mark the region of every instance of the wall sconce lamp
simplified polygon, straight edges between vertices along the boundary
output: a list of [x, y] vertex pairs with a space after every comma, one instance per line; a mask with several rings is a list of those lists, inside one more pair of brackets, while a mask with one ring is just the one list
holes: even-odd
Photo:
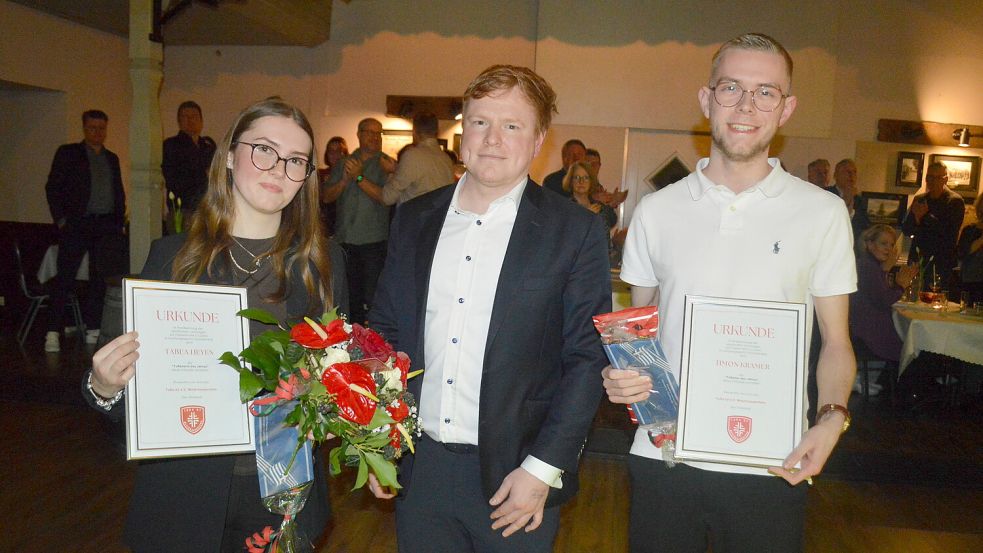
[[953, 139], [958, 142], [958, 146], [963, 147], [970, 147], [970, 142], [971, 134], [968, 128], [962, 128], [954, 130], [952, 135]]

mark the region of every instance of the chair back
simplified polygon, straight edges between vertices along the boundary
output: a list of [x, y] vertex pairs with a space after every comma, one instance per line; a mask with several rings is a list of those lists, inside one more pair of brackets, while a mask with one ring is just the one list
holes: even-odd
[[28, 286], [27, 279], [24, 269], [22, 257], [18, 240], [13, 240], [13, 247], [17, 273], [18, 277], [18, 283], [22, 292], [28, 300], [33, 300], [44, 295], [42, 294], [32, 292], [31, 288]]

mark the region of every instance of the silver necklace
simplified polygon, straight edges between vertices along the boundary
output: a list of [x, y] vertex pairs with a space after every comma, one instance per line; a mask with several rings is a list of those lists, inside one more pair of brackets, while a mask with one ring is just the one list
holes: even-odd
[[258, 271], [262, 262], [266, 258], [261, 258], [255, 254], [254, 254], [237, 239], [233, 236], [230, 235], [233, 241], [249, 255], [253, 258], [254, 269], [249, 270], [244, 269], [236, 260], [231, 251], [229, 251], [230, 258], [235, 267], [239, 269], [242, 272], [248, 275], [252, 275]]

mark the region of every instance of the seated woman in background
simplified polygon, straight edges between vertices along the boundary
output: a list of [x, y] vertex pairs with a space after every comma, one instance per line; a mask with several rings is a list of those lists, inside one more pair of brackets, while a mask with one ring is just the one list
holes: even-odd
[[970, 292], [971, 301], [976, 302], [983, 301], [983, 194], [976, 199], [974, 204], [976, 219], [975, 224], [965, 227], [959, 239], [957, 247], [957, 253], [960, 264], [960, 276], [962, 283], [962, 290]]
[[897, 363], [900, 359], [902, 343], [895, 330], [892, 318], [892, 305], [900, 299], [904, 289], [910, 285], [917, 272], [917, 266], [902, 266], [892, 278], [890, 272], [897, 260], [899, 251], [896, 246], [898, 233], [892, 226], [877, 223], [862, 232], [858, 241], [857, 269], [858, 291], [850, 296], [850, 325], [851, 335], [860, 340], [878, 357]]
[[[347, 290], [342, 250], [325, 237], [318, 214], [319, 190], [312, 128], [303, 113], [278, 99], [254, 103], [239, 114], [213, 157], [207, 191], [192, 218], [188, 233], [169, 236], [153, 242], [141, 278], [247, 287], [248, 305], [270, 311], [281, 321], [317, 316], [334, 306], [347, 313]], [[138, 463], [123, 538], [133, 551], [243, 551], [245, 538], [267, 526], [278, 527], [282, 518], [267, 511], [260, 499], [255, 454], [170, 458]], [[134, 374], [140, 353], [135, 331], [114, 339], [94, 354], [92, 370], [86, 375], [89, 387], [82, 390], [91, 406], [118, 420], [126, 413], [120, 393]], [[330, 511], [323, 467], [316, 463], [314, 488], [296, 522], [315, 543], [325, 531]], [[251, 320], [250, 327], [252, 339], [269, 328]]]

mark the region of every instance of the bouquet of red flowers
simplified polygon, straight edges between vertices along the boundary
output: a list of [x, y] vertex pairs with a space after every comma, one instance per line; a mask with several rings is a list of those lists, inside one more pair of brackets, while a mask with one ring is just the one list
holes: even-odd
[[[283, 419], [283, 425], [296, 427], [296, 445], [284, 471], [278, 470], [276, 476], [286, 478], [300, 450], [308, 451], [308, 442], [319, 444], [337, 435], [342, 442], [329, 453], [331, 475], [340, 474], [342, 464], [358, 468], [354, 489], [363, 487], [371, 470], [381, 485], [400, 489], [394, 462], [407, 451], [414, 452], [414, 439], [422, 433], [414, 398], [407, 390], [407, 380], [423, 371], [409, 372], [410, 360], [405, 353], [395, 351], [378, 333], [357, 324], [349, 324], [333, 310], [316, 321], [309, 318], [291, 327], [281, 326], [271, 314], [259, 309], [246, 309], [239, 312], [240, 316], [279, 327], [259, 335], [238, 356], [226, 351], [220, 360], [240, 373], [240, 398], [243, 403], [251, 401], [250, 412], [256, 417], [264, 417], [282, 408], [290, 410]], [[287, 515], [279, 534], [284, 537], [294, 530], [291, 519], [303, 506], [310, 483], [262, 498], [271, 511]], [[258, 467], [270, 472], [268, 462], [261, 467], [257, 448]], [[271, 393], [255, 399], [264, 390]], [[259, 444], [267, 443], [258, 435]]]
[[[255, 416], [262, 416], [283, 405], [293, 405], [293, 411], [285, 418], [285, 424], [298, 427], [298, 450], [306, 439], [319, 444], [333, 436], [341, 437], [341, 444], [330, 452], [331, 474], [339, 474], [341, 463], [359, 468], [354, 490], [365, 485], [369, 469], [377, 476], [381, 485], [399, 488], [394, 462], [407, 450], [414, 451], [413, 437], [421, 434], [415, 399], [406, 389], [407, 380], [423, 371], [409, 372], [410, 360], [404, 352], [396, 352], [378, 333], [357, 324], [349, 324], [334, 311], [321, 316], [319, 323], [310, 319], [286, 329], [268, 331], [259, 336], [238, 357], [229, 352], [222, 355], [221, 361], [240, 373], [240, 398], [245, 404], [264, 389], [274, 394], [254, 401], [250, 409]], [[240, 311], [240, 316], [268, 324], [279, 324], [273, 316], [259, 308]]]

